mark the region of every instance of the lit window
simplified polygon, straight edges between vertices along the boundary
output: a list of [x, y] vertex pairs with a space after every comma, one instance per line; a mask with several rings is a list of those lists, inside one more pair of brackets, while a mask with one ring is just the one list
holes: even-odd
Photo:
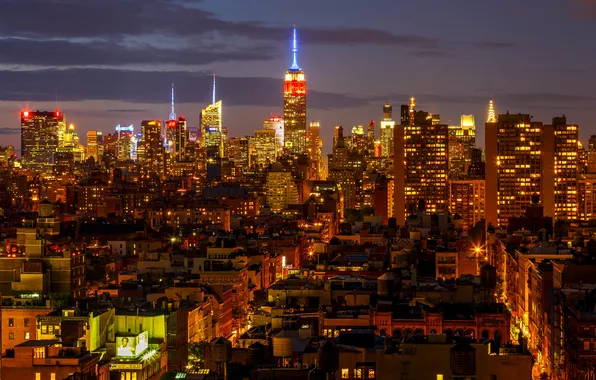
[[443, 380], [443, 374], [437, 374], [437, 380]]
[[9, 332], [9, 340], [14, 340], [14, 332]]
[[343, 370], [342, 368], [341, 374], [341, 378], [344, 379], [349, 379], [350, 377], [350, 370], [345, 368]]
[[25, 332], [24, 337], [25, 340], [29, 340], [30, 338], [30, 332]]
[[8, 326], [10, 327], [14, 327], [14, 318], [9, 318], [8, 321]]
[[589, 351], [590, 349], [590, 341], [588, 340], [586, 340], [583, 342], [584, 346], [584, 351]]

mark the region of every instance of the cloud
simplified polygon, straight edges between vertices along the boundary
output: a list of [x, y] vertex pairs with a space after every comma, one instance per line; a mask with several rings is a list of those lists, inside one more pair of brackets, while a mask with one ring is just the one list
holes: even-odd
[[591, 103], [596, 101], [596, 97], [590, 96], [565, 94], [547, 93], [508, 93], [508, 94], [497, 95], [511, 102], [515, 103], [517, 102], [527, 104], [537, 104], [548, 103], [560, 106], [567, 105], [571, 105], [579, 103]]
[[173, 63], [183, 65], [198, 65], [216, 62], [267, 60], [276, 58], [275, 50], [264, 46], [253, 46], [224, 50], [218, 50], [210, 46], [198, 47], [194, 49], [176, 49], [160, 48], [145, 44], [129, 47], [113, 41], [76, 42], [65, 40], [35, 40], [19, 38], [1, 38], [0, 43], [0, 64], [38, 65], [49, 66], [85, 66], [100, 65], [155, 64], [164, 64]]
[[21, 132], [21, 128], [17, 127], [3, 127], [5, 128], [0, 128], [0, 135], [11, 135], [20, 134]]
[[[258, 22], [246, 21], [242, 22], [224, 20], [213, 13], [194, 6], [187, 6], [191, 3], [165, 0], [113, 0], [91, 1], [67, 0], [4, 0], [0, 17], [0, 35], [33, 38], [86, 38], [122, 41], [127, 36], [161, 35], [175, 37], [209, 36], [214, 37], [222, 36], [281, 42], [289, 40], [289, 28]], [[300, 38], [311, 44], [364, 44], [427, 47], [437, 46], [438, 39], [415, 35], [396, 35], [384, 30], [365, 28], [300, 28]]]
[[596, 0], [567, 0], [568, 4], [570, 5], [569, 9], [569, 13], [572, 18], [582, 21], [589, 21], [596, 20]]
[[416, 51], [411, 54], [415, 56], [415, 57], [424, 58], [450, 58], [453, 56], [450, 54], [442, 51], [436, 50], [419, 50], [421, 51]]
[[106, 111], [108, 112], [117, 113], [139, 113], [146, 112], [149, 110], [143, 109], [110, 109]]
[[[211, 94], [212, 76], [208, 73], [177, 71], [173, 72], [121, 70], [117, 69], [78, 68], [74, 69], [49, 69], [25, 71], [0, 71], [3, 82], [0, 92], [0, 100], [8, 101], [33, 102], [53, 101], [57, 90], [61, 102], [89, 100], [111, 100], [135, 103], [169, 103], [171, 84], [175, 84], [177, 101], [184, 103], [209, 103]], [[282, 106], [282, 79], [262, 77], [217, 77], [217, 94], [222, 98], [225, 105], [244, 106]], [[370, 98], [310, 90], [307, 95], [310, 108], [332, 109], [354, 107], [368, 104]]]

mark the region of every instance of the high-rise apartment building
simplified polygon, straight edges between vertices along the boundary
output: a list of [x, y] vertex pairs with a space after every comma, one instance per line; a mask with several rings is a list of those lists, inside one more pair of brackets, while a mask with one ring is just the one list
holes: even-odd
[[288, 152], [295, 156], [305, 154], [307, 150], [306, 141], [306, 82], [304, 72], [298, 65], [298, 49], [296, 31], [294, 27], [293, 32], [292, 63], [285, 75], [284, 82], [284, 142]]
[[383, 158], [390, 158], [394, 156], [394, 134], [395, 122], [392, 118], [392, 106], [387, 102], [383, 107], [383, 118], [380, 123], [381, 154]]
[[202, 146], [205, 150], [206, 163], [207, 181], [209, 183], [213, 181], [219, 181], [221, 177], [221, 162], [223, 155], [222, 120], [222, 101], [220, 100], [202, 110], [201, 116]]
[[588, 142], [588, 148], [587, 153], [588, 157], [587, 164], [587, 169], [588, 173], [596, 173], [596, 135], [591, 135]]
[[[415, 111], [415, 102], [412, 98], [408, 110], [407, 121], [403, 111], [407, 107], [402, 107], [402, 123], [409, 123], [396, 129], [394, 146], [395, 146], [394, 172], [395, 176], [395, 215], [397, 222], [403, 224], [405, 220], [405, 212], [412, 213], [419, 209], [423, 203], [425, 211], [431, 213], [448, 211], [449, 189], [448, 185], [449, 161], [448, 138], [448, 125], [439, 124], [438, 116], [422, 111]], [[403, 160], [396, 159], [403, 156]]]
[[[497, 120], [486, 123], [485, 139], [486, 155], [485, 164], [487, 197], [486, 202], [486, 221], [496, 226], [505, 226], [510, 218], [524, 215], [526, 208], [534, 204], [533, 197], [538, 196], [545, 215], [555, 219], [572, 220], [578, 217], [578, 203], [582, 202], [578, 193], [578, 177], [579, 168], [578, 145], [578, 126], [567, 124], [566, 117], [555, 117], [551, 125], [546, 125], [533, 121], [529, 114], [504, 114], [492, 119], [489, 112], [489, 120]], [[586, 214], [579, 205], [579, 217]], [[494, 107], [491, 100], [489, 107], [494, 114]]]
[[263, 129], [268, 130], [274, 130], [276, 139], [276, 148], [275, 148], [277, 158], [283, 154], [284, 142], [284, 122], [281, 116], [272, 115], [269, 119], [265, 120], [263, 124]]
[[141, 122], [141, 133], [142, 131], [141, 145], [143, 149], [143, 154], [141, 162], [141, 171], [143, 179], [149, 179], [153, 177], [164, 178], [165, 174], [165, 169], [164, 146], [161, 133], [162, 122], [157, 120], [146, 120]]
[[[555, 175], [554, 190], [554, 215], [557, 220], [575, 220], [578, 215], [578, 184], [579, 162], [578, 151], [579, 129], [578, 125], [568, 125], [565, 116], [553, 118], [552, 125], [554, 136], [554, 171]], [[543, 152], [545, 160], [548, 160], [548, 152]]]
[[[507, 225], [509, 218], [523, 215], [527, 207], [532, 204], [532, 195], [537, 194], [542, 194], [543, 172], [541, 150], [541, 135], [543, 131], [542, 123], [532, 121], [529, 114], [506, 114], [498, 116], [496, 123], [486, 123], [486, 163], [487, 193], [497, 194], [496, 201], [493, 205], [493, 199], [487, 195], [488, 210], [496, 214], [496, 225], [503, 226]], [[487, 222], [495, 222], [495, 215], [490, 216], [487, 211]], [[492, 187], [488, 182], [494, 178], [498, 179], [496, 186]], [[495, 210], [491, 210], [492, 206], [497, 206]]]
[[294, 204], [298, 202], [298, 191], [293, 177], [291, 171], [284, 168], [281, 164], [276, 162], [272, 165], [271, 169], [266, 176], [266, 196], [267, 202], [273, 212], [279, 212], [286, 208], [290, 204]]
[[596, 219], [596, 174], [589, 173], [582, 175], [578, 182], [578, 219], [585, 221]]
[[459, 180], [450, 180], [449, 186], [450, 190], [449, 210], [451, 214], [461, 216], [462, 230], [466, 232], [485, 217], [485, 181], [482, 179], [461, 179]]
[[54, 158], [56, 150], [59, 145], [59, 129], [65, 128], [65, 115], [59, 111], [50, 112], [46, 111], [23, 111], [21, 114], [21, 133], [22, 167], [44, 173], [49, 173], [53, 171]]

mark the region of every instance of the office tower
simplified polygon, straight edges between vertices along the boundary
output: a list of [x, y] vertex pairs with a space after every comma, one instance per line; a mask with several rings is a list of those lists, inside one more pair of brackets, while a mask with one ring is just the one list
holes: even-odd
[[485, 163], [483, 160], [483, 151], [478, 148], [474, 148], [470, 150], [471, 162], [467, 173], [468, 177], [480, 179], [485, 179]]
[[374, 120], [370, 120], [368, 126], [367, 124], [366, 139], [367, 149], [366, 158], [370, 158], [374, 157], [374, 153], [375, 133], [375, 124]]
[[249, 165], [249, 147], [250, 137], [234, 137], [230, 139], [229, 156], [233, 166], [234, 170], [233, 176], [235, 182], [241, 182], [245, 171], [248, 171]]
[[449, 126], [449, 147], [450, 177], [453, 178], [460, 178], [464, 176], [468, 170], [471, 160], [470, 152], [475, 146], [475, 124], [473, 115], [461, 115], [461, 124], [457, 126]]
[[134, 125], [125, 126], [121, 126], [119, 123], [115, 128], [116, 143], [117, 149], [117, 157], [118, 161], [127, 161], [132, 159], [132, 152], [134, 148]]
[[[402, 225], [405, 221], [405, 211], [412, 214], [423, 207], [427, 213], [446, 212], [448, 208], [449, 189], [447, 179], [449, 170], [448, 125], [437, 124], [438, 117], [423, 111], [415, 111], [415, 104], [412, 97], [408, 110], [408, 125], [400, 126], [395, 132], [395, 157], [404, 157], [403, 160], [394, 159], [395, 189], [395, 214], [398, 224]], [[405, 118], [401, 119], [406, 122]]]
[[251, 140], [254, 141], [255, 162], [253, 164], [257, 165], [259, 168], [263, 168], [275, 162], [276, 158], [276, 131], [271, 129], [263, 129], [261, 130], [256, 130], [255, 133], [254, 139]]
[[328, 180], [336, 182], [341, 189], [342, 194], [344, 198], [344, 203], [345, 209], [360, 209], [360, 202], [362, 182], [362, 174], [364, 167], [364, 162], [363, 157], [354, 150], [349, 149], [346, 145], [343, 133], [343, 128], [339, 126], [337, 141], [332, 153], [329, 157], [328, 162]]
[[187, 126], [187, 122], [185, 117], [181, 116], [176, 120], [169, 120], [166, 124], [166, 130], [165, 134], [167, 141], [165, 148], [170, 160], [176, 162], [180, 162], [187, 159], [186, 147], [189, 140], [189, 132]]
[[498, 145], [497, 141], [498, 135], [498, 128], [495, 107], [492, 99], [489, 99], [488, 109], [485, 127], [485, 182], [486, 190], [485, 217], [487, 225], [491, 225], [495, 227], [499, 226], [498, 212], [499, 208], [498, 188], [499, 184], [498, 177]]
[[276, 162], [267, 173], [266, 178], [266, 200], [272, 211], [276, 213], [280, 212], [290, 204], [296, 204], [298, 201], [298, 191], [293, 177], [291, 171], [283, 167], [280, 163]]
[[383, 158], [389, 158], [393, 157], [394, 153], [394, 134], [395, 122], [392, 118], [392, 106], [387, 102], [383, 107], [383, 118], [380, 123], [381, 152]]
[[[552, 125], [554, 136], [554, 169], [555, 176], [554, 183], [554, 215], [556, 220], [575, 220], [577, 217], [578, 198], [577, 193], [579, 165], [578, 149], [579, 129], [577, 125], [568, 125], [565, 116], [553, 118]], [[552, 153], [543, 149], [542, 154], [545, 160], [553, 160], [548, 156]]]
[[55, 149], [59, 146], [59, 128], [65, 124], [65, 116], [59, 111], [50, 112], [46, 111], [23, 111], [21, 114], [21, 133], [22, 165], [24, 168], [43, 173], [50, 173], [53, 169]]
[[95, 130], [91, 130], [87, 132], [87, 157], [93, 157], [94, 161], [95, 161], [96, 165], [100, 163], [99, 148], [99, 144], [100, 146], [99, 140], [102, 133]]
[[214, 76], [213, 89], [213, 102], [201, 111], [202, 148], [204, 148], [206, 161], [205, 168], [207, 176], [207, 183], [221, 180], [221, 161], [224, 156], [224, 146], [222, 132], [222, 100], [215, 102], [215, 78]]
[[350, 139], [350, 144], [349, 146], [351, 149], [356, 151], [356, 153], [364, 157], [367, 151], [367, 142], [365, 132], [363, 126], [359, 125], [352, 128]]
[[284, 142], [284, 122], [281, 116], [272, 115], [268, 119], [263, 122], [263, 129], [268, 130], [275, 130], [276, 142], [276, 152], [277, 158], [283, 154]]
[[333, 147], [335, 147], [339, 134], [339, 132], [341, 127], [343, 131], [343, 127], [339, 125], [335, 125], [334, 128], [333, 133], [334, 131], [333, 138]]
[[461, 226], [462, 230], [466, 232], [485, 217], [485, 183], [484, 179], [462, 179], [458, 180], [450, 180], [449, 186], [450, 188], [450, 199], [449, 203], [450, 213], [454, 215], [456, 214], [460, 216]]
[[321, 180], [322, 150], [322, 140], [320, 137], [320, 123], [317, 121], [312, 121], [309, 126], [308, 135], [308, 157], [310, 161], [311, 169], [311, 179], [316, 180]]
[[155, 120], [143, 120], [141, 126], [141, 131], [142, 135], [141, 139], [141, 143], [143, 154], [140, 162], [141, 166], [142, 179], [150, 179], [154, 177], [161, 179], [165, 177], [165, 172], [164, 147], [161, 132], [161, 121]]
[[374, 143], [373, 144], [373, 157], [376, 158], [382, 158], [382, 143], [380, 139], [375, 139]]
[[284, 82], [284, 143], [289, 153], [295, 156], [305, 154], [307, 150], [306, 141], [306, 82], [304, 72], [298, 65], [298, 49], [296, 32], [296, 28], [293, 29], [292, 53], [292, 64], [285, 75]]

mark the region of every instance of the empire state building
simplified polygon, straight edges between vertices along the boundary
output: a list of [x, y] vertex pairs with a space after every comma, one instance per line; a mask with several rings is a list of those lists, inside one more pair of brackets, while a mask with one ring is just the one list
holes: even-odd
[[304, 73], [298, 64], [298, 50], [296, 28], [293, 29], [292, 52], [292, 64], [285, 75], [284, 84], [284, 136], [285, 146], [288, 152], [295, 156], [307, 153], [306, 138], [306, 82]]

